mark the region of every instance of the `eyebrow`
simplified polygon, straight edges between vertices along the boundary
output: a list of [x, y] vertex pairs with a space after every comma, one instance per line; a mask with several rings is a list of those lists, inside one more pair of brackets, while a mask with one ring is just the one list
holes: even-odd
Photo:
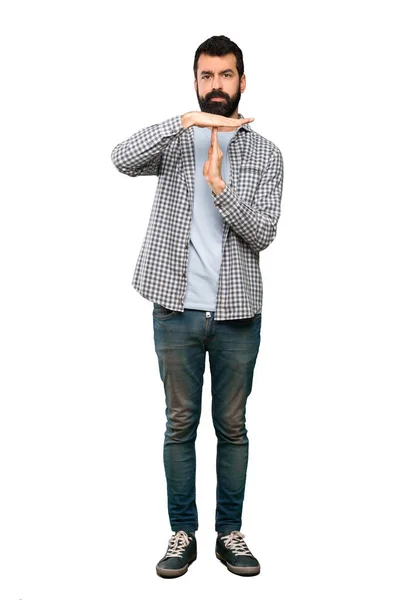
[[[220, 74], [229, 73], [233, 73], [234, 75], [234, 71], [231, 69], [226, 69], [222, 71], [221, 70]], [[213, 72], [213, 71], [201, 71], [200, 75], [208, 74], [211, 75], [215, 74]]]

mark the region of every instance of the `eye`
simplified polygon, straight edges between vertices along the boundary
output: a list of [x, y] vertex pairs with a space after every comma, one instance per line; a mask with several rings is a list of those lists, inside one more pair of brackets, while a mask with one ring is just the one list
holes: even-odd
[[202, 79], [207, 79], [211, 76], [207, 74], [208, 75], [204, 75], [203, 74]]

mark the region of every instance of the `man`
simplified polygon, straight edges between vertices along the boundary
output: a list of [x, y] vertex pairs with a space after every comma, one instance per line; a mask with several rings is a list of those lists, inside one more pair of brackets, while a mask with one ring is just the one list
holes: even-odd
[[225, 36], [213, 36], [198, 47], [194, 61], [194, 85], [201, 111], [185, 113], [141, 130], [113, 150], [112, 158], [117, 169], [130, 176], [158, 175], [158, 184], [147, 233], [140, 252], [133, 280], [135, 289], [153, 303], [154, 338], [160, 373], [165, 388], [167, 421], [164, 444], [164, 456], [170, 525], [173, 532], [167, 551], [155, 569], [161, 577], [176, 577], [184, 574], [196, 557], [197, 509], [195, 499], [195, 441], [200, 415], [205, 356], [208, 351], [212, 385], [212, 414], [217, 440], [216, 556], [236, 575], [257, 575], [261, 567], [247, 546], [240, 531], [248, 458], [248, 441], [245, 420], [246, 402], [252, 388], [253, 374], [260, 343], [262, 292], [259, 253], [273, 241], [279, 217], [283, 178], [282, 157], [278, 147], [249, 128], [253, 118], [243, 118], [238, 112], [239, 101], [246, 87], [242, 52], [236, 44]]

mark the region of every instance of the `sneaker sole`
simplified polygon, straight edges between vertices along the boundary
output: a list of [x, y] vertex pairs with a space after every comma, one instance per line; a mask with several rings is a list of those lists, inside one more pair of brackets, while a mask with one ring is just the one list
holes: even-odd
[[196, 560], [197, 556], [196, 554], [185, 566], [180, 569], [166, 569], [156, 566], [156, 571], [159, 576], [165, 578], [173, 578], [181, 576], [187, 572], [189, 566]]
[[260, 566], [238, 567], [234, 566], [229, 563], [216, 551], [216, 556], [228, 569], [230, 571], [235, 574], [245, 576], [252, 576], [260, 574]]

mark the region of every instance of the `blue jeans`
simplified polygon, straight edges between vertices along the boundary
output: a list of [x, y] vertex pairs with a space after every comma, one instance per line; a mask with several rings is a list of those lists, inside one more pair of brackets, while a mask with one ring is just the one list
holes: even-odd
[[164, 463], [167, 485], [169, 519], [172, 531], [196, 531], [198, 527], [198, 517], [195, 496], [195, 480], [196, 466], [195, 443], [201, 411], [202, 388], [206, 351], [209, 353], [212, 399], [212, 417], [217, 439], [217, 465], [216, 531], [240, 530], [248, 459], [248, 439], [245, 424], [246, 401], [251, 392], [255, 365], [260, 343], [261, 313], [249, 319], [214, 321], [214, 312], [186, 309], [182, 312], [170, 310], [154, 303], [153, 319], [155, 348], [158, 358], [160, 374], [165, 389], [167, 422], [164, 443]]

